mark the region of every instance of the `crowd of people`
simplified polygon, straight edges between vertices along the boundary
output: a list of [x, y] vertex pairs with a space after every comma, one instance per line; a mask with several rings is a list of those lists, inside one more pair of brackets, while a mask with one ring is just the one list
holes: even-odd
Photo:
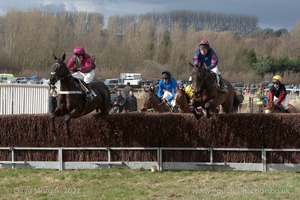
[[[138, 111], [137, 104], [137, 99], [135, 95], [134, 96], [134, 92], [133, 88], [129, 88], [129, 90], [126, 89], [128, 88], [124, 88], [123, 91], [119, 90], [116, 91], [116, 95], [112, 102], [113, 108], [113, 113], [122, 113], [123, 111], [126, 112], [136, 112]], [[124, 93], [124, 96], [121, 94]]]

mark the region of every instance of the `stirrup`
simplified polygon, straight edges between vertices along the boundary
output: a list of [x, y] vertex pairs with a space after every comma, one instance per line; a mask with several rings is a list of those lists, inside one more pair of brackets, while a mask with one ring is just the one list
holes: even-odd
[[219, 90], [222, 92], [227, 92], [227, 90], [228, 92], [227, 87], [223, 86], [222, 88], [220, 85]]
[[92, 101], [94, 98], [92, 94], [91, 93], [87, 93], [89, 94], [86, 94], [86, 100], [88, 101]]

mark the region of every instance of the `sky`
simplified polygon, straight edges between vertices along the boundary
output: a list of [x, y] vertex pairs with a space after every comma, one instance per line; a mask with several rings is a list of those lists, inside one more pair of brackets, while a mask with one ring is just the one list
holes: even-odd
[[151, 12], [166, 12], [176, 10], [192, 10], [210, 12], [216, 12], [230, 14], [242, 14], [254, 16], [258, 18], [259, 22], [258, 24], [260, 28], [271, 28], [275, 30], [284, 28], [290, 31], [300, 19], [300, 0], [0, 0], [0, 15], [5, 15], [9, 9], [28, 10], [26, 9], [37, 8], [41, 10], [66, 11], [101, 12], [106, 20], [113, 15], [139, 14], [143, 14]]

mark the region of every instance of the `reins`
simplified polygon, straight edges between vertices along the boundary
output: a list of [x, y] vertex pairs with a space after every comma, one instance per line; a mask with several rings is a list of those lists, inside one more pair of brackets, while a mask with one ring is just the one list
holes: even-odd
[[[70, 71], [66, 68], [68, 67], [63, 67], [61, 75], [62, 73], [62, 76], [58, 79], [60, 80], [64, 80], [68, 78], [72, 78]], [[74, 90], [76, 91], [59, 91], [58, 94], [83, 94], [83, 92], [81, 91]], [[55, 63], [54, 64], [59, 67], [63, 64], [60, 63], [60, 60], [55, 60]], [[52, 75], [56, 74], [58, 72], [51, 72]], [[67, 69], [67, 73], [66, 71]]]

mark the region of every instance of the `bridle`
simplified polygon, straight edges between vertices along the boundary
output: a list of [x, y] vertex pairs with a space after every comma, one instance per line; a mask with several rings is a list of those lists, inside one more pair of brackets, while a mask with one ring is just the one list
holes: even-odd
[[67, 67], [63, 67], [61, 74], [61, 75], [59, 78], [57, 75], [56, 69], [60, 67], [61, 67], [62, 63], [60, 62], [63, 62], [59, 60], [55, 60], [53, 68], [55, 68], [55, 71], [51, 71], [51, 76], [56, 76], [57, 80], [62, 80], [70, 76], [71, 74]]
[[[206, 80], [207, 77], [209, 73], [204, 72], [205, 74], [204, 78], [200, 80], [198, 78], [198, 81], [197, 81], [195, 86], [195, 84], [193, 84], [194, 88], [193, 87], [194, 93], [196, 98], [200, 97], [201, 91], [205, 90], [202, 88], [205, 80]], [[200, 87], [197, 91], [195, 90], [196, 85], [198, 85], [200, 85]], [[199, 71], [196, 72], [199, 73]], [[205, 70], [204, 68], [203, 70]], [[199, 76], [198, 74], [197, 76]]]

